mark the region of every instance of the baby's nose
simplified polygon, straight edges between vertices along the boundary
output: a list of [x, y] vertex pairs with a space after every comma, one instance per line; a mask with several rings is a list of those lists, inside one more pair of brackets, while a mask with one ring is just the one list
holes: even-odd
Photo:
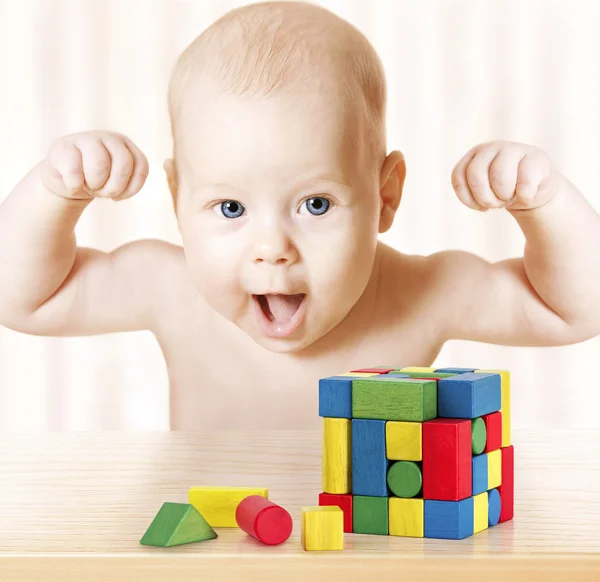
[[254, 257], [254, 263], [267, 263], [275, 265], [280, 265], [292, 263], [296, 260], [297, 254], [295, 247], [290, 239], [282, 232], [271, 231], [263, 232], [255, 248]]

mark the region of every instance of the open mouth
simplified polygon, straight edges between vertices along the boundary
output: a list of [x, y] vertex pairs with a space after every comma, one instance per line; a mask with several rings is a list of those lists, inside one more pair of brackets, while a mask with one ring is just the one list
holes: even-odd
[[264, 295], [253, 295], [257, 309], [258, 322], [264, 333], [269, 337], [285, 337], [291, 335], [298, 327], [302, 319], [304, 312], [306, 294], [282, 295], [284, 294], [268, 294]]

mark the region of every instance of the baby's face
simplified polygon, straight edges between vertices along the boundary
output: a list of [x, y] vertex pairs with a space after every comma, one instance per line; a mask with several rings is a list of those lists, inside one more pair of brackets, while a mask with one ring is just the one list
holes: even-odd
[[212, 307], [264, 347], [274, 352], [297, 352], [328, 333], [345, 318], [362, 294], [370, 278], [376, 249], [380, 207], [378, 167], [359, 146], [361, 140], [351, 136], [358, 123], [336, 101], [319, 95], [297, 98], [278, 96], [267, 99], [245, 99], [223, 95], [190, 104], [181, 122], [180, 141], [176, 144], [179, 155], [178, 219], [187, 263], [197, 288]]

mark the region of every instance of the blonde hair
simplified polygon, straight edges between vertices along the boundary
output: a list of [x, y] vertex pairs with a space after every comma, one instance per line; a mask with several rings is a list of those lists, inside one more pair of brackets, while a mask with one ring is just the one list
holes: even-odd
[[169, 84], [169, 110], [174, 141], [177, 133], [177, 121], [184, 101], [183, 97], [193, 78], [240, 97], [255, 98], [267, 97], [279, 93], [295, 94], [303, 91], [334, 90], [340, 95], [340, 106], [350, 108], [366, 117], [367, 129], [363, 138], [370, 140], [381, 155], [385, 154], [385, 123], [386, 89], [384, 69], [378, 55], [363, 34], [351, 24], [325, 9], [306, 2], [263, 2], [245, 6], [228, 12], [198, 36], [182, 53], [176, 63]]

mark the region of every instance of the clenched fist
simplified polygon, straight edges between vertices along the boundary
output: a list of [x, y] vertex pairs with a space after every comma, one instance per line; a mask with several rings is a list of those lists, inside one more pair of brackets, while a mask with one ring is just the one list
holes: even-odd
[[46, 159], [42, 165], [42, 178], [49, 190], [60, 197], [79, 200], [87, 200], [95, 198], [108, 198], [114, 200], [121, 200], [131, 197], [141, 189], [147, 177], [149, 169], [146, 157], [127, 137], [114, 132], [104, 131], [89, 131], [65, 136], [54, 142], [49, 151]]
[[554, 168], [547, 154], [542, 150], [533, 146], [513, 142], [496, 141], [478, 145], [470, 150], [457, 164], [452, 173], [452, 185], [460, 201], [470, 208], [486, 212], [490, 208], [507, 208], [511, 210], [529, 210], [541, 206], [553, 198], [557, 191], [561, 176]]

